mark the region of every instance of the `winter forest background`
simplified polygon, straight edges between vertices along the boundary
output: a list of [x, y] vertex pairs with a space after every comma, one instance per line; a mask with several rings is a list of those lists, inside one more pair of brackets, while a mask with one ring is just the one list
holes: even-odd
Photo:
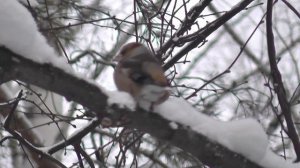
[[[223, 168], [242, 167], [249, 168], [275, 164], [279, 167], [286, 164], [290, 167], [299, 167], [291, 161], [300, 162], [300, 143], [299, 139], [300, 121], [300, 4], [297, 0], [288, 1], [284, 0], [226, 0], [117, 0], [19, 0], [35, 21], [39, 31], [47, 40], [48, 44], [54, 48], [57, 54], [49, 54], [53, 63], [45, 63], [44, 58], [47, 53], [42, 46], [32, 44], [26, 37], [27, 17], [19, 11], [18, 0], [10, 0], [14, 9], [0, 8], [0, 102], [1, 130], [0, 167], [50, 167], [127, 167], [154, 168], [176, 167]], [[115, 91], [112, 74], [115, 63], [111, 60], [122, 44], [135, 41], [140, 42], [148, 46], [162, 63], [172, 88], [172, 97], [182, 98], [178, 102], [170, 100], [168, 114], [148, 112], [139, 108], [133, 110], [126, 108], [128, 104], [125, 96]], [[22, 55], [23, 51], [12, 50], [1, 38], [15, 30], [25, 36], [11, 36], [10, 45], [17, 41], [27, 47], [29, 54], [41, 49], [40, 56], [35, 59]], [[216, 124], [205, 123], [199, 130], [191, 125], [195, 123], [202, 124], [206, 118]], [[273, 155], [267, 161], [264, 154], [266, 145]], [[202, 122], [190, 115], [195, 113], [205, 114]], [[65, 71], [68, 66], [72, 67], [74, 75]], [[15, 17], [8, 17], [7, 13], [16, 14]], [[268, 139], [264, 143], [265, 133]], [[4, 23], [15, 23], [8, 26]], [[224, 124], [224, 129], [218, 126]], [[190, 104], [184, 103], [183, 98]], [[264, 148], [259, 150], [261, 144]], [[117, 104], [122, 101], [122, 105]]]

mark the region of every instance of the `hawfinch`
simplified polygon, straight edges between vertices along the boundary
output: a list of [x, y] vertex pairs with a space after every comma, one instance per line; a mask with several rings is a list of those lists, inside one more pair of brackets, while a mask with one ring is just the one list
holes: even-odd
[[117, 61], [117, 65], [114, 71], [114, 80], [117, 87], [120, 91], [124, 91], [132, 95], [141, 107], [148, 110], [152, 110], [153, 106], [161, 103], [168, 99], [169, 95], [169, 84], [167, 79], [164, 74], [164, 72], [159, 61], [155, 58], [151, 51], [142, 44], [133, 42], [134, 43], [129, 43], [122, 46], [118, 54], [114, 59], [114, 61]]

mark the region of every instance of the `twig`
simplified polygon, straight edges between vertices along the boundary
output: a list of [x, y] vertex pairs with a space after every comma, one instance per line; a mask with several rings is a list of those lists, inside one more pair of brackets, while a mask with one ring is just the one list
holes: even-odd
[[285, 144], [283, 134], [281, 129], [280, 133], [282, 142], [283, 150], [283, 156], [285, 160], [287, 159], [286, 156]]
[[80, 148], [80, 142], [76, 142], [78, 143], [73, 144], [74, 149], [78, 159], [78, 162], [80, 166], [80, 168], [84, 168], [83, 162], [81, 157], [80, 150], [81, 146]]
[[87, 162], [91, 168], [95, 168], [95, 166], [92, 159], [91, 158], [86, 152], [87, 151], [83, 150], [79, 145], [79, 151], [80, 153], [84, 158]]
[[134, 3], [134, 13], [133, 11], [134, 17], [134, 23], [135, 31], [136, 37], [135, 35], [136, 39], [136, 42], [138, 42], [138, 25], [137, 14], [136, 7], [137, 9], [136, 4], [137, 3], [136, 0], [134, 0], [133, 5]]
[[230, 65], [221, 73], [217, 75], [211, 79], [207, 81], [207, 82], [197, 89], [190, 95], [186, 98], [184, 99], [190, 99], [190, 98], [195, 96], [197, 92], [199, 92], [201, 90], [210, 83], [214, 81], [216, 79], [222, 76], [227, 73], [230, 73], [230, 70], [239, 58], [243, 52], [246, 46], [256, 31], [257, 31], [258, 27], [263, 23], [262, 19], [263, 21], [264, 15], [262, 18], [251, 34], [247, 40], [241, 48], [240, 51], [236, 57]]
[[297, 15], [300, 20], [300, 14], [290, 3], [285, 0], [282, 0], [293, 12]]
[[157, 54], [160, 58], [163, 53], [164, 53], [171, 47], [174, 42], [173, 39], [183, 35], [186, 31], [190, 29], [192, 25], [196, 20], [202, 12], [212, 0], [205, 0], [203, 1], [198, 3], [187, 13], [186, 17], [182, 23], [180, 28], [174, 33], [170, 39], [166, 42], [164, 44], [160, 49]]
[[23, 94], [23, 90], [21, 90], [18, 94], [18, 95], [12, 108], [10, 112], [5, 120], [4, 124], [4, 128], [9, 128], [11, 120], [12, 120], [14, 112], [16, 109], [21, 98]]
[[47, 151], [46, 152], [50, 154], [52, 154], [65, 147], [71, 144], [72, 144], [83, 137], [96, 127], [99, 126], [100, 122], [98, 118], [96, 117], [84, 128], [80, 130], [81, 131], [74, 134], [65, 141], [63, 140], [57, 143]]
[[43, 1], [45, 2], [45, 4], [47, 16], [49, 20], [49, 22], [48, 22], [50, 27], [50, 31], [53, 35], [53, 36], [57, 42], [62, 51], [68, 62], [70, 61], [67, 52], [66, 54], [66, 50], [65, 50], [63, 45], [60, 40], [54, 32], [52, 28], [53, 28], [53, 26], [50, 19], [49, 11], [48, 7], [47, 0]]

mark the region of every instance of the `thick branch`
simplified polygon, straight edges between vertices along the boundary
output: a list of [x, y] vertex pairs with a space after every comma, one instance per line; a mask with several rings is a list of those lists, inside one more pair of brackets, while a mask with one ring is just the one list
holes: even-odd
[[276, 58], [276, 52], [275, 48], [274, 37], [272, 29], [272, 16], [273, 0], [268, 0], [267, 6], [266, 25], [267, 40], [268, 52], [269, 59], [271, 72], [273, 81], [274, 89], [277, 94], [277, 97], [283, 114], [286, 121], [287, 129], [287, 134], [291, 140], [294, 146], [295, 152], [297, 156], [296, 162], [300, 161], [300, 143], [298, 135], [294, 125], [294, 122], [291, 114], [291, 110], [290, 105], [287, 99], [286, 93], [282, 79], [281, 74], [278, 68]]
[[111, 107], [110, 113], [107, 113], [107, 96], [96, 86], [82, 79], [73, 76], [63, 71], [48, 64], [39, 64], [15, 54], [4, 48], [0, 48], [0, 82], [4, 79], [17, 79], [27, 83], [31, 83], [40, 87], [60, 94], [70, 100], [75, 101], [95, 112], [96, 112], [100, 120], [103, 116], [109, 117], [113, 120], [118, 120], [125, 115], [130, 121], [127, 126], [133, 128], [149, 133], [153, 136], [166, 141], [192, 154], [205, 164], [211, 167], [215, 167], [230, 168], [234, 167], [253, 168], [258, 168], [261, 167], [248, 160], [244, 157], [231, 151], [224, 147], [214, 142], [212, 142], [204, 136], [185, 127], [179, 126], [179, 128], [175, 130], [170, 128], [169, 123], [170, 122], [153, 113], [146, 112], [140, 109], [135, 112], [130, 112], [124, 109], [115, 108]]

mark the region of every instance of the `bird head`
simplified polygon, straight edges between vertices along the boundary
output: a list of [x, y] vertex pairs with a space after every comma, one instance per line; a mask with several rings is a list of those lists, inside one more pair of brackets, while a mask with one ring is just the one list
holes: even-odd
[[143, 45], [141, 43], [131, 42], [132, 43], [128, 43], [122, 46], [118, 54], [115, 56], [113, 60], [118, 62], [119, 61], [123, 60], [124, 59], [136, 56], [142, 54], [150, 53], [150, 51]]

